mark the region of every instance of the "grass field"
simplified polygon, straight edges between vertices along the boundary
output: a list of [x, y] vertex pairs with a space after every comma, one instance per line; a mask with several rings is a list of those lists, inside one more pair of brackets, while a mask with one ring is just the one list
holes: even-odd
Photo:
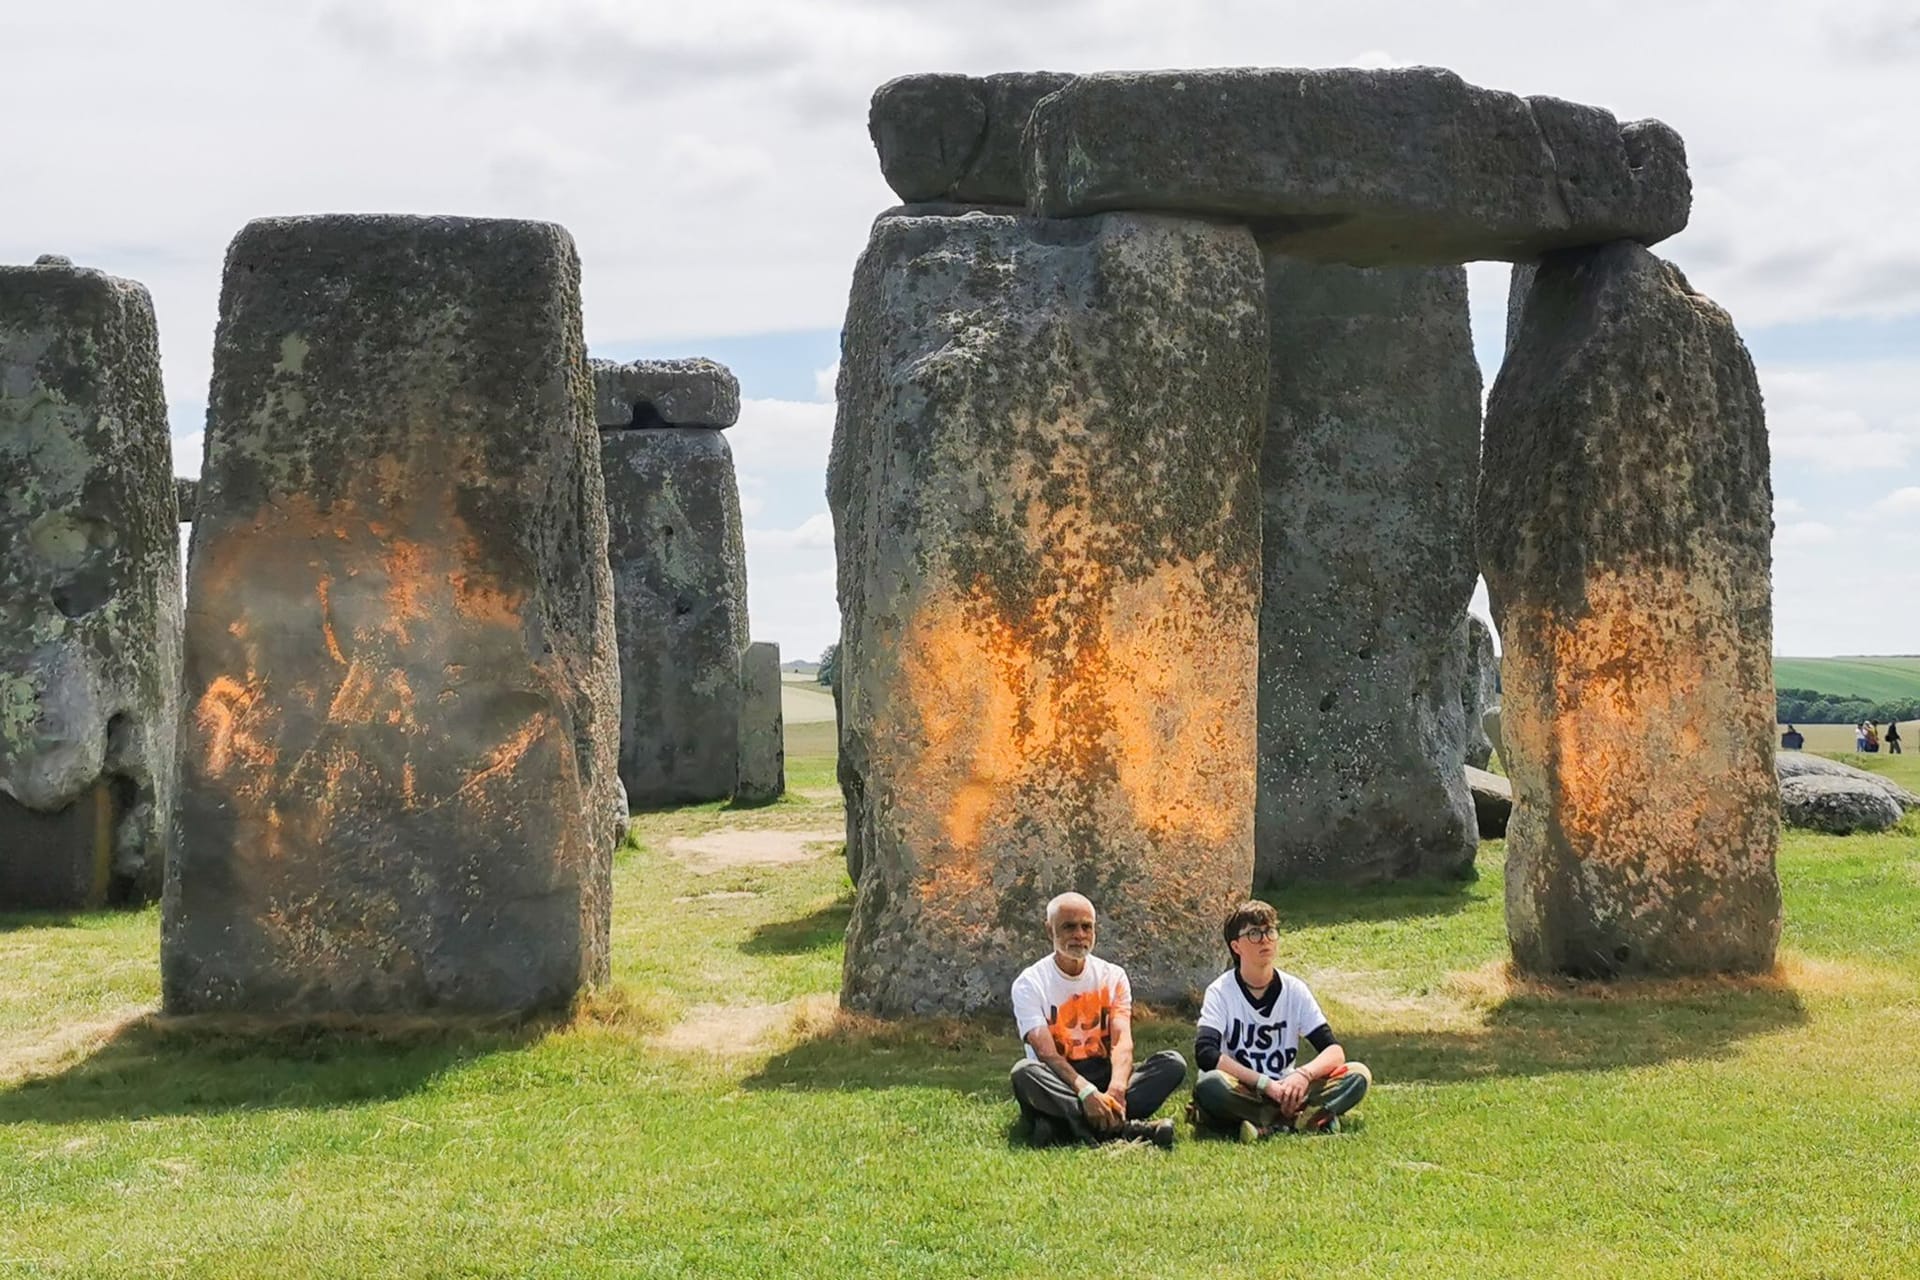
[[[742, 812], [716, 804], [640, 816], [616, 867], [615, 985], [563, 1024], [403, 1039], [284, 1035], [266, 1042], [159, 1030], [141, 1016], [156, 1000], [156, 911], [0, 921], [0, 1276], [526, 1276], [1261, 1276], [1311, 1268], [1340, 1276], [1613, 1277], [1650, 1266], [1673, 1276], [1910, 1277], [1920, 1272], [1920, 827], [1879, 838], [1788, 836], [1780, 859], [1788, 910], [1782, 970], [1768, 981], [1588, 989], [1526, 987], [1503, 973], [1501, 846], [1484, 845], [1475, 884], [1282, 895], [1284, 965], [1310, 978], [1351, 1051], [1372, 1065], [1379, 1085], [1355, 1133], [1242, 1147], [1183, 1139], [1177, 1149], [1028, 1150], [1013, 1140], [1005, 1076], [1016, 1042], [1001, 1022], [888, 1025], [837, 1015], [833, 1003], [851, 897], [836, 846], [830, 726], [801, 725], [790, 739], [791, 792], [780, 804]], [[827, 835], [813, 856], [780, 865], [700, 865], [683, 843], [738, 827]], [[1174, 1011], [1142, 1021], [1142, 1048], [1191, 1047], [1188, 1018]]]
[[1842, 696], [1857, 696], [1874, 702], [1897, 701], [1920, 697], [1920, 656], [1893, 657], [1774, 658], [1775, 687], [1805, 689]]

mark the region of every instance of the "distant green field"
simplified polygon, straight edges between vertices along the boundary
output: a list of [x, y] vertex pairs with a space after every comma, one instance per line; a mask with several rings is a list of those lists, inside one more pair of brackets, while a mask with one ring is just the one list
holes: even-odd
[[1775, 683], [1777, 688], [1805, 689], [1842, 696], [1855, 696], [1876, 702], [1920, 698], [1920, 657], [1903, 657], [1774, 658]]

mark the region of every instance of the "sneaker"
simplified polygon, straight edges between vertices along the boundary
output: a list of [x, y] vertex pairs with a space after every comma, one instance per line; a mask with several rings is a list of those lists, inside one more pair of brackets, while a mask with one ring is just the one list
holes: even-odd
[[1059, 1132], [1047, 1117], [1035, 1113], [1029, 1120], [1029, 1142], [1032, 1147], [1041, 1148], [1053, 1145], [1060, 1141]]
[[1175, 1128], [1172, 1120], [1126, 1121], [1120, 1134], [1125, 1140], [1148, 1140], [1161, 1149], [1170, 1149], [1174, 1146]]
[[1237, 1140], [1242, 1143], [1253, 1143], [1262, 1139], [1265, 1135], [1263, 1131], [1252, 1122], [1243, 1120], [1238, 1126], [1237, 1135]]

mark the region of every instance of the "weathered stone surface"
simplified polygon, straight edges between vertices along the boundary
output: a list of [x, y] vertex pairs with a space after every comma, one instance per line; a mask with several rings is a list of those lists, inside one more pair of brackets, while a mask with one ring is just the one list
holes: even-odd
[[1477, 616], [1468, 613], [1462, 624], [1466, 666], [1462, 697], [1467, 738], [1466, 763], [1476, 769], [1486, 770], [1497, 745], [1487, 729], [1488, 712], [1497, 713], [1499, 698], [1498, 657], [1490, 628]]
[[1551, 249], [1623, 239], [1654, 243], [1684, 228], [1692, 198], [1683, 145], [1675, 131], [1654, 120], [1623, 125], [1599, 108], [1478, 88], [1439, 68], [1386, 70], [1227, 69], [1113, 73], [1078, 77], [1035, 106], [1028, 134], [1027, 189], [1034, 212], [1055, 217], [1131, 207], [1249, 220], [1268, 246], [1296, 256], [1369, 265], [1531, 258]]
[[601, 453], [607, 494], [621, 683], [619, 770], [630, 805], [646, 807], [719, 799], [731, 795], [736, 784], [741, 658], [749, 640], [745, 554], [737, 481], [730, 448], [718, 429], [602, 430]]
[[1768, 438], [1752, 361], [1725, 313], [1691, 289], [1679, 271], [1637, 245], [1619, 243], [1545, 257], [1528, 295], [1519, 332], [1490, 398], [1478, 514], [1480, 559], [1503, 644], [1502, 755], [1517, 801], [1508, 838], [1507, 921], [1514, 958], [1525, 970], [1593, 975], [1763, 970], [1771, 964], [1781, 922], [1775, 860], [1780, 808], [1773, 759]]
[[841, 747], [836, 753], [836, 780], [842, 790], [845, 825], [844, 857], [850, 881], [857, 885], [864, 865], [861, 854], [862, 844], [858, 832], [857, 819], [864, 806], [861, 794], [861, 771], [854, 766], [846, 748], [849, 740], [846, 730], [841, 680], [837, 676], [832, 686], [835, 709], [836, 741]]
[[1501, 707], [1495, 706], [1481, 716], [1480, 723], [1482, 731], [1495, 753], [1504, 761], [1504, 748], [1502, 744]]
[[738, 774], [734, 794], [735, 803], [762, 804], [778, 798], [785, 791], [782, 693], [778, 644], [758, 642], [748, 645], [741, 659], [740, 678], [741, 692], [738, 743]]
[[607, 972], [611, 849], [624, 815], [615, 768], [617, 695], [605, 510], [581, 331], [578, 258], [565, 230], [546, 223], [414, 217], [320, 217], [253, 221], [229, 247], [216, 341], [206, 456], [190, 556], [177, 853], [168, 878], [161, 951], [167, 1010], [276, 1014], [494, 1013], [555, 1006]]
[[1041, 917], [1050, 896], [1074, 888], [1099, 905], [1103, 952], [1123, 959], [1143, 1001], [1189, 995], [1220, 968], [1219, 920], [1251, 883], [1258, 587], [1258, 454], [1267, 357], [1259, 254], [1245, 229], [1130, 214], [1067, 223], [978, 216], [882, 220], [856, 270], [845, 333], [829, 487], [839, 559], [843, 740], [858, 892], [848, 940], [843, 1002], [882, 1014], [952, 1013], [1004, 1006], [1013, 974], [1045, 946]]
[[0, 519], [0, 909], [67, 908], [152, 898], [159, 892], [168, 845], [181, 621], [177, 533], [168, 431], [152, 306], [144, 287], [47, 255], [32, 267], [0, 267]]
[[1026, 203], [1023, 133], [1036, 102], [1072, 79], [1070, 74], [1049, 72], [1016, 72], [977, 77], [947, 73], [906, 75], [887, 82], [873, 93], [868, 124], [887, 183], [903, 200], [1022, 205]]
[[1260, 773], [1257, 884], [1307, 880], [1355, 881], [1470, 874], [1476, 843], [1472, 806], [1460, 771], [1468, 733], [1461, 692], [1467, 655], [1461, 620], [1473, 587], [1472, 508], [1478, 457], [1480, 377], [1470, 340], [1465, 273], [1462, 268], [1360, 268], [1303, 262], [1270, 253], [1264, 262], [1271, 338], [1270, 391], [1262, 466], [1265, 587], [1260, 619]]
[[591, 360], [597, 425], [601, 428], [678, 426], [722, 429], [736, 424], [739, 413], [739, 389], [737, 379], [727, 367], [706, 358], [680, 358], [626, 362]]
[[194, 518], [194, 512], [197, 501], [198, 480], [192, 478], [176, 477], [173, 482], [180, 523], [191, 523]]
[[1508, 778], [1468, 765], [1465, 770], [1466, 781], [1471, 794], [1480, 840], [1505, 838], [1512, 807], [1512, 788]]
[[1822, 774], [1802, 774], [1781, 780], [1780, 793], [1783, 819], [1788, 826], [1839, 835], [1886, 831], [1900, 821], [1903, 807], [1882, 789], [1853, 779]]
[[1883, 776], [1834, 760], [1804, 752], [1778, 751], [1774, 758], [1776, 775], [1783, 783], [1792, 778], [1818, 776], [1846, 780], [1878, 790], [1887, 795], [1905, 810], [1920, 809], [1920, 796]]

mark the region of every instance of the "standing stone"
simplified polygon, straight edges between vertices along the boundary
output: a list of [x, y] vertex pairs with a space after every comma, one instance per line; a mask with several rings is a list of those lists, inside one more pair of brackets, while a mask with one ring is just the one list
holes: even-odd
[[1466, 654], [1462, 700], [1467, 739], [1465, 762], [1474, 769], [1486, 771], [1497, 746], [1487, 731], [1488, 712], [1497, 712], [1499, 701], [1499, 661], [1490, 628], [1477, 616], [1469, 614], [1463, 619], [1461, 641]]
[[197, 495], [198, 480], [193, 478], [177, 477], [173, 480], [176, 502], [180, 523], [187, 524], [193, 521]]
[[594, 361], [593, 366], [600, 420], [601, 460], [606, 482], [621, 684], [619, 772], [630, 804], [649, 807], [726, 798], [735, 791], [742, 655], [749, 641], [745, 555], [737, 481], [732, 456], [721, 430], [738, 419], [738, 387], [731, 373], [712, 361], [643, 361], [622, 365]]
[[1044, 946], [1044, 904], [1066, 889], [1089, 894], [1101, 913], [1103, 951], [1123, 960], [1143, 1001], [1187, 996], [1220, 969], [1219, 921], [1251, 884], [1259, 541], [1258, 443], [1265, 392], [1266, 341], [1258, 250], [1244, 228], [1124, 214], [1068, 223], [978, 215], [881, 219], [856, 271], [844, 340], [829, 488], [839, 559], [843, 725], [859, 883], [847, 944], [843, 1003], [888, 1016], [1004, 1008], [1014, 973]]
[[441, 218], [336, 216], [253, 221], [229, 248], [214, 358], [206, 459], [190, 554], [177, 856], [168, 879], [162, 942], [163, 997], [168, 1012], [489, 1014], [557, 1006], [607, 973], [611, 853], [623, 807], [614, 768], [616, 691], [606, 521], [581, 329], [578, 261], [570, 236], [552, 223]]
[[1449, 264], [1483, 258], [1521, 260], [1557, 248], [1624, 238], [1652, 244], [1686, 227], [1692, 191], [1682, 139], [1658, 120], [1622, 124], [1601, 108], [1480, 88], [1441, 68], [1418, 67], [1386, 70], [1258, 68], [1107, 73], [1077, 77], [1035, 104], [1025, 138], [1028, 197], [1034, 213], [1058, 218], [1115, 209], [1149, 209], [1247, 220], [1271, 247], [1298, 257], [1361, 264]]
[[738, 776], [734, 794], [736, 804], [764, 804], [778, 798], [785, 791], [782, 697], [779, 650], [777, 643], [751, 643], [742, 656], [740, 681], [742, 689], [738, 737]]
[[1271, 382], [1262, 470], [1265, 585], [1260, 618], [1260, 771], [1257, 884], [1307, 880], [1354, 882], [1470, 874], [1477, 843], [1472, 803], [1461, 771], [1468, 735], [1461, 695], [1466, 657], [1460, 622], [1473, 587], [1472, 507], [1478, 460], [1480, 378], [1470, 339], [1465, 271], [1461, 268], [1360, 268], [1309, 263], [1271, 253], [1266, 256]]
[[1763, 970], [1772, 963], [1782, 916], [1775, 865], [1780, 799], [1774, 771], [1770, 577], [1771, 502], [1766, 424], [1752, 363], [1729, 318], [1672, 267], [1637, 245], [1620, 243], [1547, 255], [1530, 289], [1518, 334], [1490, 398], [1479, 514], [1479, 551], [1503, 645], [1502, 754], [1516, 800], [1508, 833], [1507, 922], [1515, 962], [1528, 971], [1593, 976]]
[[160, 889], [168, 842], [181, 625], [177, 532], [168, 430], [152, 305], [143, 286], [49, 257], [30, 267], [0, 267], [0, 606], [0, 909], [79, 908], [151, 899]]

